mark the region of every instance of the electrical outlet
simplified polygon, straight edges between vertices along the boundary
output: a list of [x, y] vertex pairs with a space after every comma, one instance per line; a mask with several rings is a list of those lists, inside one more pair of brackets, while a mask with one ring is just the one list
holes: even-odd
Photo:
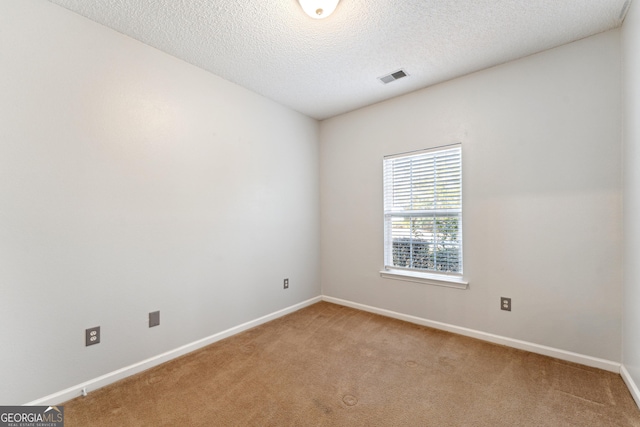
[[289, 287], [289, 280], [290, 279], [286, 278], [284, 280], [284, 289], [288, 289]]
[[91, 328], [85, 330], [85, 342], [86, 346], [94, 345], [100, 343], [100, 328], [99, 326]]
[[507, 311], [511, 311], [511, 298], [501, 297], [501, 310]]
[[156, 326], [158, 326], [160, 323], [160, 311], [156, 311], [154, 312], [150, 312], [149, 315], [149, 326], [150, 328]]

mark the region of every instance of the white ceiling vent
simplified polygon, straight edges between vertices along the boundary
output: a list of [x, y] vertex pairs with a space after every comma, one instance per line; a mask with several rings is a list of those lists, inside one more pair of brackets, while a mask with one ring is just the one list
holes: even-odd
[[401, 69], [397, 71], [387, 75], [380, 77], [379, 78], [379, 79], [382, 83], [387, 84], [394, 81], [402, 78], [408, 76], [408, 74], [405, 70]]

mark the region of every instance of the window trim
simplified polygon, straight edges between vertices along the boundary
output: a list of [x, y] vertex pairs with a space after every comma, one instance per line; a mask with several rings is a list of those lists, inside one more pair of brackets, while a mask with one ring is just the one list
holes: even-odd
[[[463, 278], [464, 271], [457, 273], [451, 273], [390, 266], [386, 264], [386, 254], [385, 256], [384, 267], [379, 273], [382, 278], [406, 281], [460, 289], [468, 289], [469, 285], [468, 281]], [[431, 152], [441, 151], [458, 147], [462, 148], [462, 143], [456, 143], [435, 147], [383, 156], [383, 161], [403, 157], [418, 155]], [[463, 260], [463, 254], [464, 246], [462, 243], [460, 256]], [[460, 162], [460, 175], [462, 180], [462, 165]], [[385, 254], [387, 252], [385, 236]], [[386, 192], [385, 184], [382, 189]], [[462, 216], [462, 208], [459, 212]], [[460, 195], [462, 198], [462, 188]], [[460, 232], [462, 236], [462, 230]]]
[[428, 273], [415, 270], [386, 269], [379, 272], [382, 278], [413, 282], [465, 290], [469, 288], [469, 282], [465, 280], [461, 275], [449, 275], [442, 273]]

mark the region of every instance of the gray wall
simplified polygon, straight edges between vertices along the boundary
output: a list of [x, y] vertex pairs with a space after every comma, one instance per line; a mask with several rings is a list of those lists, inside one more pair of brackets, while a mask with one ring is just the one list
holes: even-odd
[[[617, 362], [621, 360], [622, 224], [620, 31], [615, 30], [324, 121], [321, 125], [321, 271], [323, 294], [361, 304]], [[471, 283], [468, 291], [382, 278], [378, 275], [383, 266], [382, 157], [386, 155], [449, 144], [461, 141], [463, 153], [463, 193], [464, 277]], [[499, 296], [512, 297], [513, 312], [499, 311]]]
[[[23, 404], [316, 296], [320, 295], [319, 276], [318, 122], [43, 0], [0, 1], [0, 304], [0, 404]], [[84, 348], [84, 328], [102, 326], [102, 344]], [[148, 329], [147, 316], [153, 310], [161, 310], [161, 327]], [[281, 288], [285, 276], [292, 282], [288, 292]]]
[[624, 90], [624, 118], [623, 122], [624, 144], [624, 207], [625, 254], [624, 285], [623, 363], [636, 385], [640, 385], [640, 223], [640, 93], [640, 4], [634, 2], [631, 6], [624, 23], [622, 34]]

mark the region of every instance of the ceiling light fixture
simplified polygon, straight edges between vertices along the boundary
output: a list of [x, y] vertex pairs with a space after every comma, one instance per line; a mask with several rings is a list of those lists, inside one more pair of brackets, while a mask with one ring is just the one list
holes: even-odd
[[339, 1], [340, 0], [298, 0], [302, 8], [311, 18], [318, 19], [324, 18], [329, 16], [335, 9]]

